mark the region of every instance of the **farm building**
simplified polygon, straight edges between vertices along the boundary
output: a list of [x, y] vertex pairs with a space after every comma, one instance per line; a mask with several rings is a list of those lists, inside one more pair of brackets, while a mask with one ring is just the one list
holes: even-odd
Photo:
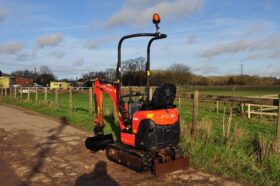
[[2, 76], [0, 78], [0, 88], [9, 88], [11, 85], [11, 81], [10, 77]]
[[33, 86], [33, 80], [31, 79], [24, 78], [20, 77], [16, 77], [15, 79], [14, 77], [14, 85], [20, 85], [22, 87], [28, 87]]
[[66, 90], [70, 88], [71, 87], [73, 87], [71, 83], [63, 82], [59, 82], [51, 81], [50, 84], [50, 88], [51, 90], [56, 89], [61, 89]]
[[20, 77], [15, 77], [1, 76], [0, 79], [0, 88], [8, 88], [12, 86], [28, 87], [33, 86], [33, 80]]

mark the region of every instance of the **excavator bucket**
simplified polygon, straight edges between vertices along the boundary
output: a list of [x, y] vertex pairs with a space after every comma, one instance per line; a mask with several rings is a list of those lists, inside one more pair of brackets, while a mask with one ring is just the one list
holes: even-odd
[[103, 135], [99, 135], [92, 137], [88, 137], [85, 142], [85, 146], [88, 147], [86, 148], [94, 152], [96, 152], [100, 150], [104, 150], [107, 146], [109, 144], [115, 143], [114, 142], [114, 140], [112, 134], [105, 135], [101, 134]]
[[153, 172], [155, 175], [156, 176], [160, 176], [164, 174], [178, 170], [183, 170], [189, 167], [189, 158], [187, 157], [183, 157], [169, 162], [161, 163], [154, 163]]

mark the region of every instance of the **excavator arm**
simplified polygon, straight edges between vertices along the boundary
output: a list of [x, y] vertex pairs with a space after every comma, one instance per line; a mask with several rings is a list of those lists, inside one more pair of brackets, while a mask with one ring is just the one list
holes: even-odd
[[117, 113], [120, 126], [121, 130], [125, 129], [125, 126], [123, 122], [123, 119], [120, 113], [118, 105], [117, 89], [115, 85], [114, 85], [110, 83], [100, 81], [102, 80], [97, 79], [94, 84], [93, 90], [95, 99], [95, 105], [96, 117], [94, 120], [95, 128], [94, 130], [95, 134], [102, 134], [103, 132], [104, 125], [103, 118], [103, 93], [107, 93], [111, 98], [113, 102], [115, 109]]

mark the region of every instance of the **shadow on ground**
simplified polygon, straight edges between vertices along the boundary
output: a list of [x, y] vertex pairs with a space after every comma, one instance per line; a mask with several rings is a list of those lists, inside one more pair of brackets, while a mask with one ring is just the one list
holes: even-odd
[[99, 161], [95, 166], [94, 170], [92, 172], [85, 174], [84, 174], [77, 178], [75, 185], [78, 186], [91, 186], [95, 185], [104, 186], [118, 186], [118, 184], [107, 172], [107, 163], [104, 161]]
[[[41, 143], [36, 145], [37, 146], [35, 147], [40, 149], [35, 156], [35, 163], [32, 165], [31, 170], [28, 174], [25, 179], [20, 185], [24, 186], [26, 185], [30, 185], [33, 177], [40, 172], [40, 170], [44, 164], [45, 158], [49, 156], [48, 155], [52, 149], [53, 145], [57, 143], [58, 141], [58, 137], [62, 132], [64, 128], [68, 125], [68, 122], [66, 117], [62, 117], [61, 120], [60, 125], [57, 127], [49, 130], [48, 132], [49, 134], [47, 138], [45, 143]], [[48, 178], [52, 179], [51, 177]]]

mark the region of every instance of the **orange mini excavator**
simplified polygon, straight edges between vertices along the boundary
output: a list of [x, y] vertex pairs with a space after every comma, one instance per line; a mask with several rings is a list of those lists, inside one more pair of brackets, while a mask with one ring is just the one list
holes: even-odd
[[[94, 84], [94, 92], [96, 107], [95, 106], [97, 115], [94, 121], [95, 125], [94, 130], [95, 137], [88, 137], [85, 142], [87, 148], [95, 152], [101, 149], [106, 149], [106, 154], [108, 159], [138, 171], [152, 170], [156, 175], [160, 175], [172, 171], [186, 168], [189, 163], [188, 157], [184, 157], [178, 145], [180, 138], [180, 128], [178, 111], [174, 102], [176, 94], [176, 87], [171, 84], [164, 84], [156, 88], [151, 99], [150, 97], [150, 49], [153, 41], [166, 38], [167, 35], [159, 32], [159, 28], [160, 18], [159, 14], [154, 14], [153, 19], [156, 29], [156, 33], [140, 33], [128, 35], [121, 38], [118, 44], [118, 60], [116, 74], [117, 82], [107, 82], [97, 79]], [[122, 82], [121, 59], [121, 47], [124, 40], [136, 37], [150, 37], [147, 48], [146, 77], [146, 82], [145, 93], [141, 94], [140, 92], [125, 94], [121, 91]], [[109, 94], [113, 101], [118, 118], [120, 129], [120, 141], [114, 142], [112, 134], [103, 134], [104, 124], [102, 116], [103, 106], [102, 108], [103, 96], [103, 92]]]

